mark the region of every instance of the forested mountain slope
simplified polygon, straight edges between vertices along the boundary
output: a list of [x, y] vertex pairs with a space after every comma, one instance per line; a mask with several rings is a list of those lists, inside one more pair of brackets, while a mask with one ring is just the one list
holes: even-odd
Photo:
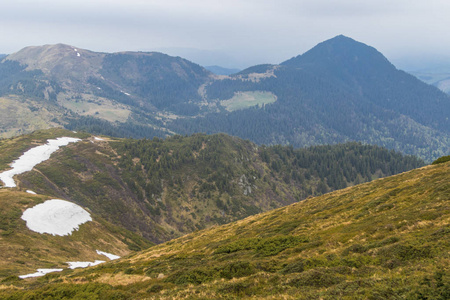
[[[380, 145], [407, 153], [413, 153], [430, 160], [446, 154], [450, 146], [449, 132], [450, 98], [436, 88], [429, 86], [410, 75], [398, 70], [380, 53], [373, 48], [343, 36], [339, 36], [320, 44], [304, 54], [289, 60], [279, 65], [261, 65], [250, 68], [230, 77], [212, 82], [205, 90], [209, 99], [219, 99], [221, 104], [227, 104], [226, 100], [243, 94], [249, 96], [256, 91], [263, 91], [272, 95], [276, 101], [246, 109], [208, 115], [202, 118], [190, 119], [180, 119], [173, 122], [172, 130], [183, 133], [202, 131], [209, 133], [224, 132], [252, 140], [260, 144], [291, 144], [297, 147], [306, 145], [334, 143], [354, 140]], [[249, 105], [259, 103], [255, 100], [248, 101]]]
[[[19, 189], [30, 189], [38, 193], [69, 200], [89, 209], [109, 221], [122, 226], [154, 242], [162, 242], [196, 230], [230, 222], [258, 213], [299, 201], [313, 195], [319, 195], [333, 190], [412, 169], [423, 165], [423, 161], [375, 146], [370, 146], [353, 143], [331, 146], [319, 146], [302, 149], [281, 146], [259, 147], [251, 142], [221, 134], [211, 136], [199, 134], [188, 137], [176, 136], [164, 140], [157, 138], [150, 140], [132, 140], [107, 138], [99, 139], [84, 133], [84, 140], [61, 149], [31, 171], [17, 176]], [[9, 154], [2, 160], [4, 168], [33, 142], [38, 143], [34, 136], [44, 134], [37, 132], [31, 135], [0, 141], [1, 153]], [[75, 134], [66, 130], [69, 136]]]
[[448, 299], [450, 294], [449, 265], [449, 196], [450, 164], [447, 162], [414, 170], [409, 172], [344, 189], [313, 198], [236, 222], [193, 233], [108, 264], [84, 271], [66, 271], [55, 276], [48, 276], [39, 282], [12, 281], [12, 286], [2, 291], [2, 296], [8, 299], [18, 299], [22, 297], [74, 297], [82, 295], [92, 297], [107, 295], [112, 298], [151, 299], [195, 298], [210, 299], [279, 299], [388, 299], [392, 298], [419, 299]]

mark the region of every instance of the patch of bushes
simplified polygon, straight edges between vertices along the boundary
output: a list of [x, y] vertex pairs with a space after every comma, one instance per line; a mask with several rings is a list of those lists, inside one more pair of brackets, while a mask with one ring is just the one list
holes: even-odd
[[256, 246], [256, 251], [258, 255], [265, 256], [271, 256], [276, 255], [284, 250], [295, 246], [302, 242], [306, 241], [304, 238], [295, 236], [275, 236], [273, 237], [267, 238], [260, 240]]
[[308, 238], [300, 236], [280, 235], [275, 236], [264, 238], [251, 238], [238, 240], [222, 246], [218, 247], [214, 253], [215, 254], [227, 253], [231, 253], [244, 250], [253, 250], [257, 255], [264, 256], [271, 256], [276, 255], [281, 252], [289, 248], [297, 246], [298, 244], [308, 242]]
[[305, 265], [304, 260], [300, 260], [296, 261], [286, 265], [281, 271], [282, 274], [301, 273], [305, 270]]
[[237, 278], [253, 275], [256, 272], [254, 267], [251, 263], [244, 261], [235, 261], [237, 262], [232, 262], [225, 265], [213, 268], [204, 267], [200, 268], [196, 268], [190, 269], [186, 268], [173, 274], [168, 277], [165, 281], [180, 285], [185, 284], [201, 284], [215, 279], [222, 278], [228, 279]]
[[450, 161], [450, 155], [446, 156], [444, 156], [439, 158], [432, 162], [433, 165], [438, 164], [444, 163]]
[[222, 287], [217, 290], [221, 294], [233, 294], [237, 296], [250, 296], [254, 294], [256, 292], [254, 291], [255, 287], [254, 284], [245, 282], [230, 282], [232, 283], [227, 283]]
[[255, 270], [253, 266], [248, 262], [241, 261], [237, 261], [226, 265], [225, 267], [220, 270], [220, 277], [227, 279], [238, 278], [242, 277], [249, 276], [255, 273]]
[[232, 253], [244, 250], [250, 250], [254, 249], [256, 244], [258, 243], [260, 239], [258, 238], [250, 238], [246, 239], [241, 239], [219, 247], [215, 250], [214, 254], [228, 253]]
[[319, 269], [314, 269], [306, 271], [301, 273], [287, 283], [291, 286], [298, 288], [305, 286], [320, 287], [328, 287], [339, 283], [345, 280], [341, 275], [335, 274], [329, 272], [325, 269], [317, 268]]
[[157, 293], [164, 289], [164, 286], [159, 284], [156, 284], [152, 285], [149, 289], [148, 288], [146, 292], [149, 293]]
[[213, 275], [214, 275], [212, 271], [205, 268], [196, 268], [194, 269], [185, 269], [175, 273], [169, 276], [166, 280], [167, 282], [171, 282], [178, 285], [187, 284], [200, 284], [205, 282], [210, 281], [214, 278]]
[[347, 248], [343, 251], [342, 255], [346, 256], [350, 254], [351, 253], [363, 253], [367, 251], [368, 249], [367, 247], [360, 244], [353, 244]]
[[31, 291], [24, 290], [20, 291], [13, 291], [4, 296], [8, 299], [113, 299], [118, 300], [131, 298], [131, 294], [113, 287], [111, 285], [98, 283], [89, 283], [87, 284], [56, 284]]
[[420, 246], [400, 244], [395, 244], [388, 247], [382, 248], [377, 252], [377, 256], [386, 258], [391, 259], [397, 259], [401, 261], [407, 261], [412, 260], [432, 257], [432, 251], [431, 247], [426, 245], [424, 246]]

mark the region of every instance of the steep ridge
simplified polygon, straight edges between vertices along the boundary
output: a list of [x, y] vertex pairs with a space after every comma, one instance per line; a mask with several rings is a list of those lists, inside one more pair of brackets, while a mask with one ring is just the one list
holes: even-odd
[[[412, 169], [423, 165], [423, 161], [378, 147], [353, 143], [331, 146], [320, 146], [303, 149], [279, 146], [269, 147], [259, 147], [250, 142], [222, 134], [208, 136], [201, 134], [188, 137], [176, 136], [163, 140], [156, 138], [149, 140], [133, 140], [94, 137], [88, 134], [76, 134], [69, 131], [59, 130], [73, 136], [84, 136], [83, 140], [54, 153], [50, 159], [38, 165], [31, 171], [15, 177], [19, 188], [71, 201], [89, 209], [103, 218], [139, 234], [151, 241], [159, 243], [190, 232], [233, 221], [258, 213], [289, 204], [308, 197]], [[0, 150], [10, 154], [4, 165], [18, 157], [35, 136], [45, 135], [47, 131], [35, 132], [31, 137], [23, 136], [0, 143]]]
[[[16, 282], [9, 289], [2, 292], [4, 297], [43, 296], [89, 295], [93, 297], [102, 293], [117, 297], [138, 299], [143, 298], [165, 299], [197, 297], [204, 299], [256, 298], [263, 299], [283, 298], [288, 299], [384, 299], [388, 298], [427, 299], [447, 299], [450, 291], [449, 276], [449, 191], [450, 162], [414, 170], [409, 172], [334, 192], [218, 227], [193, 233], [167, 243], [159, 245], [117, 261], [93, 269], [82, 271], [67, 271], [55, 277], [47, 277], [39, 283]], [[20, 291], [24, 286], [35, 290]]]

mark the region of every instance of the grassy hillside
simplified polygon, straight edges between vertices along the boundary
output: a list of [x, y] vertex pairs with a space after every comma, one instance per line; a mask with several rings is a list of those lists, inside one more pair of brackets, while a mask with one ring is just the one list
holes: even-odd
[[450, 244], [449, 235], [450, 163], [443, 163], [418, 169], [398, 175], [326, 194], [236, 222], [207, 230], [196, 232], [127, 257], [118, 261], [87, 270], [66, 271], [61, 274], [47, 276], [38, 282], [31, 280], [15, 282], [2, 290], [2, 297], [9, 299], [33, 298], [98, 297], [105, 295], [119, 299], [172, 299], [176, 298], [193, 299], [383, 299], [448, 299], [450, 295]]
[[[141, 235], [151, 241], [159, 243], [198, 230], [234, 221], [252, 215], [290, 204], [308, 197], [405, 171], [423, 165], [422, 161], [374, 146], [368, 146], [355, 143], [299, 149], [278, 146], [270, 147], [258, 147], [253, 143], [222, 134], [210, 136], [200, 134], [188, 137], [175, 136], [164, 140], [156, 138], [152, 140], [97, 139], [88, 136], [81, 142], [63, 148], [33, 170], [18, 177], [19, 187], [33, 190], [39, 193], [70, 200], [90, 209], [104, 218]], [[7, 145], [13, 145], [15, 140], [10, 140]]]
[[66, 261], [83, 261], [108, 260], [96, 253], [96, 249], [121, 256], [131, 253], [132, 249], [148, 247], [152, 244], [137, 235], [117, 226], [111, 224], [100, 218], [93, 216], [93, 220], [82, 225], [69, 236], [56, 236], [33, 232], [26, 227], [25, 221], [21, 219], [23, 211], [51, 198], [45, 195], [35, 195], [13, 189], [0, 189], [0, 281], [10, 276], [15, 276], [33, 273], [39, 268], [67, 268]]
[[[33, 232], [28, 229], [25, 222], [21, 218], [23, 211], [38, 204], [55, 197], [44, 192], [37, 195], [26, 193], [24, 188], [0, 188], [0, 281], [9, 276], [14, 276], [32, 273], [38, 268], [62, 268], [67, 267], [66, 261], [84, 261], [105, 260], [105, 257], [98, 255], [95, 250], [100, 250], [119, 255], [124, 255], [152, 245], [138, 235], [118, 226], [113, 225], [94, 213], [90, 212], [94, 221], [81, 225], [79, 230], [68, 236], [55, 236]], [[55, 129], [36, 131], [30, 134], [8, 139], [0, 139], [0, 170], [5, 170], [11, 162], [21, 156], [23, 152], [33, 147], [44, 144], [48, 139], [64, 136], [76, 137], [84, 139], [91, 135], [84, 133], [76, 133], [62, 129], [54, 128]], [[71, 198], [56, 197], [67, 200]]]

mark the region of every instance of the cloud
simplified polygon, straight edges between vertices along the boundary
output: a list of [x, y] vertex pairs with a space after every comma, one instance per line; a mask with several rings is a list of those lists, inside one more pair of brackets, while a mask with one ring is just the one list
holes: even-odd
[[450, 41], [446, 38], [450, 22], [450, 1], [438, 0], [338, 0], [190, 0], [77, 0], [5, 0], [0, 11], [0, 33], [3, 40], [0, 53], [10, 53], [26, 46], [61, 42], [97, 51], [148, 50], [159, 48], [192, 48], [224, 52], [240, 61], [247, 61], [249, 65], [255, 63], [277, 63], [292, 56], [300, 54], [322, 41], [339, 34], [344, 34], [376, 47], [389, 56], [397, 56], [408, 51], [418, 52], [448, 52]]

